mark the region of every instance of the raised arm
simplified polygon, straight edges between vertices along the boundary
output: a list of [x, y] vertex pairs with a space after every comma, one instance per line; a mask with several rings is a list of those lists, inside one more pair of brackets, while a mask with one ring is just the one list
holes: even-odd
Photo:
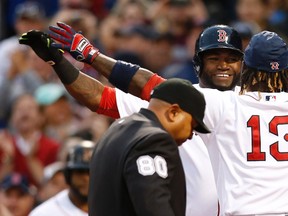
[[[52, 41], [50, 37], [46, 34], [42, 32], [33, 30], [26, 33], [22, 35], [19, 39], [19, 44], [24, 44], [30, 46], [39, 57], [52, 66], [67, 90], [75, 99], [81, 103], [89, 108], [90, 110], [116, 118], [119, 117], [115, 97], [115, 93], [112, 88], [106, 87], [99, 81], [87, 75], [80, 71], [71, 64], [62, 54], [59, 49], [51, 46]], [[104, 94], [109, 96], [104, 98], [107, 101], [102, 101], [103, 97], [101, 96]], [[105, 113], [105, 106], [109, 106], [107, 107], [108, 113]], [[104, 104], [102, 108], [101, 103]]]
[[[113, 70], [117, 61], [105, 55], [100, 53], [98, 57], [94, 59], [94, 61], [90, 65], [104, 76], [114, 85], [118, 88], [126, 92], [128, 92], [138, 97], [143, 98], [141, 95], [142, 92], [144, 87], [154, 74], [154, 73], [146, 69], [139, 67], [136, 71], [129, 83], [126, 90], [121, 87], [123, 81], [126, 81], [122, 79], [130, 79], [125, 76], [125, 69], [121, 71], [119, 71], [119, 75], [114, 78], [116, 80], [111, 80], [111, 74]], [[124, 62], [118, 61], [119, 64], [124, 64]]]
[[[98, 49], [93, 46], [82, 34], [77, 32], [67, 24], [58, 21], [57, 26], [49, 26], [50, 31], [49, 35], [56, 41], [61, 42], [56, 44], [51, 45], [69, 52], [76, 60], [84, 62], [89, 64], [105, 77], [115, 86], [125, 92], [128, 92], [136, 96], [140, 97], [144, 99], [147, 95], [154, 86], [163, 81], [163, 79], [159, 77], [153, 78], [156, 75], [154, 73], [148, 70], [132, 64], [121, 61], [118, 61], [105, 55], [100, 53]], [[148, 93], [143, 97], [143, 91], [144, 87]], [[151, 83], [147, 88], [147, 82], [150, 81]], [[152, 79], [152, 83], [150, 80]]]

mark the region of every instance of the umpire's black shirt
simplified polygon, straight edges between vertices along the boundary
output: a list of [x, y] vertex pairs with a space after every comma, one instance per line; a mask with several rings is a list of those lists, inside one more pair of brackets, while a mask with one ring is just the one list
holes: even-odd
[[90, 170], [89, 216], [185, 216], [186, 197], [185, 180], [184, 173], [179, 154], [177, 145], [170, 135], [165, 131], [154, 113], [146, 109], [141, 109], [140, 112], [114, 122], [102, 138], [97, 145], [92, 158]]

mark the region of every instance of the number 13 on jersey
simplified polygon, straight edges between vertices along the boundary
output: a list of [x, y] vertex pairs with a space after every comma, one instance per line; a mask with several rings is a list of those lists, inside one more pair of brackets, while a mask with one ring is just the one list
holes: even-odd
[[[264, 132], [260, 133], [260, 116], [256, 115], [253, 115], [248, 121], [246, 126], [251, 128], [251, 137], [252, 151], [247, 153], [247, 160], [250, 161], [265, 161], [266, 159], [266, 154], [271, 154], [271, 155], [275, 160], [280, 161], [287, 161], [288, 159], [288, 152], [280, 152], [279, 149], [279, 142], [277, 141], [268, 145], [271, 147], [269, 148], [269, 152], [264, 152], [261, 148], [261, 141], [266, 139], [265, 138], [265, 133], [269, 133], [274, 134], [276, 138], [282, 139], [278, 131], [278, 126], [281, 125], [288, 125], [288, 116], [276, 116], [272, 118], [268, 125], [268, 131], [264, 133]], [[287, 143], [288, 146], [288, 130], [287, 133], [283, 135], [283, 138]]]

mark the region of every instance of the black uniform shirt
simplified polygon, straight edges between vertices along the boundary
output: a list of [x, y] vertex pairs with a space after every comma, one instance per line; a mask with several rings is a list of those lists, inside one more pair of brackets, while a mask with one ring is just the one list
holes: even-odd
[[185, 178], [178, 150], [177, 144], [162, 126], [154, 113], [146, 109], [141, 109], [139, 113], [115, 121], [97, 144], [92, 158], [90, 170], [89, 213], [90, 216], [173, 216], [185, 216], [186, 197]]

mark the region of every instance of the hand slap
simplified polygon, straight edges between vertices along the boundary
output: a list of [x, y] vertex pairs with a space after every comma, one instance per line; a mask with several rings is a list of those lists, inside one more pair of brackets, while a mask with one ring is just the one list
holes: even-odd
[[68, 25], [64, 23], [60, 22], [56, 22], [59, 27], [55, 26], [49, 26], [49, 31], [50, 29], [49, 36], [52, 38], [57, 41], [61, 43], [62, 44], [56, 44], [56, 43], [52, 46], [61, 48], [67, 51], [70, 51], [70, 46], [72, 43], [74, 35], [78, 33]]
[[80, 32], [76, 32], [72, 27], [66, 24], [61, 22], [57, 22], [57, 26], [49, 26], [49, 30], [50, 30], [49, 34], [51, 38], [61, 43], [53, 43], [52, 46], [58, 48], [60, 48], [64, 50], [69, 52], [76, 60], [85, 62], [89, 64], [93, 64], [92, 63], [96, 57], [100, 54], [98, 49], [94, 47], [93, 46], [89, 41], [88, 39], [83, 36]]
[[54, 42], [53, 41], [46, 33], [40, 31], [34, 30], [29, 31], [29, 32], [22, 34], [20, 38], [19, 37], [19, 42], [20, 44], [24, 44], [30, 46], [39, 57], [50, 64], [53, 65], [59, 62], [62, 58], [61, 50], [55, 48], [50, 45]]

